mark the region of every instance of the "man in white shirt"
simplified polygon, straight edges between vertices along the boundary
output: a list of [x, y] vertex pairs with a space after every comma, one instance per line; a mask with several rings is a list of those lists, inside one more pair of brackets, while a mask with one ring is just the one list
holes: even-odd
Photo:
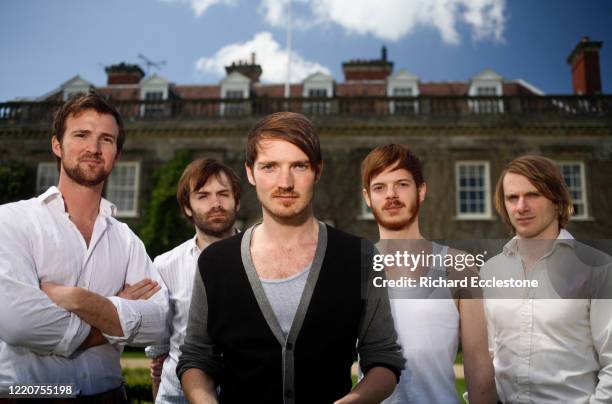
[[[573, 239], [565, 227], [572, 213], [572, 205], [570, 195], [558, 168], [553, 161], [540, 156], [526, 155], [518, 158], [509, 163], [503, 171], [497, 184], [495, 199], [497, 211], [516, 236], [504, 246], [503, 252], [488, 261], [480, 271], [483, 278], [499, 277], [538, 281], [539, 286], [524, 290], [520, 299], [487, 299], [485, 303], [489, 335], [489, 349], [493, 356], [498, 393], [501, 400], [507, 403], [612, 403], [612, 299], [588, 298], [569, 289], [578, 283], [567, 281], [577, 274], [586, 274], [592, 280], [599, 278], [598, 283], [610, 281], [610, 260], [589, 247], [587, 256], [604, 258], [605, 265], [588, 267], [582, 253], [587, 247]], [[507, 292], [516, 297], [516, 291], [494, 291], [496, 297]]]
[[58, 186], [50, 188], [39, 197], [0, 206], [0, 383], [4, 385], [59, 384], [72, 384], [72, 391], [87, 401], [100, 400], [114, 402], [125, 402], [119, 358], [124, 344], [143, 346], [163, 340], [168, 306], [166, 290], [155, 282], [156, 274], [142, 242], [127, 226], [113, 218], [115, 207], [101, 196], [104, 183], [120, 154], [125, 138], [122, 120], [116, 109], [95, 93], [73, 97], [59, 109], [55, 117], [51, 142], [60, 172]]
[[239, 178], [231, 168], [213, 159], [203, 158], [194, 161], [187, 166], [180, 179], [177, 189], [177, 197], [181, 211], [184, 215], [195, 227], [196, 235], [175, 248], [155, 258], [154, 264], [168, 289], [171, 311], [170, 337], [166, 344], [147, 347], [146, 351], [149, 356], [154, 357], [151, 367], [156, 403], [187, 403], [176, 373], [176, 366], [180, 353], [180, 346], [184, 342], [193, 285], [198, 259], [202, 250], [214, 242], [230, 236], [236, 233], [234, 225], [240, 204], [241, 187]]
[[[418, 288], [394, 288], [389, 290], [391, 307], [395, 325], [406, 362], [406, 367], [394, 392], [385, 402], [390, 404], [411, 403], [458, 403], [453, 366], [460, 341], [462, 349], [470, 403], [493, 403], [497, 402], [492, 363], [487, 351], [486, 323], [481, 299], [459, 298], [447, 288], [439, 288], [426, 294]], [[420, 161], [407, 147], [397, 144], [390, 144], [373, 149], [362, 162], [363, 195], [377, 222], [380, 234], [380, 240], [377, 246], [381, 254], [393, 254], [403, 251], [412, 254], [423, 252], [444, 256], [458, 252], [424, 239], [419, 226], [419, 209], [425, 198], [427, 189]], [[441, 276], [447, 278], [464, 273], [453, 268], [437, 267], [402, 269], [398, 268], [386, 270], [388, 279], [396, 279], [400, 276], [412, 276], [416, 280], [420, 276]]]

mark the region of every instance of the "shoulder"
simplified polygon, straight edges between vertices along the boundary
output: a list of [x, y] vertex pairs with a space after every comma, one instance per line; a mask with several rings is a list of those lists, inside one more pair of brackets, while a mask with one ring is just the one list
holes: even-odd
[[188, 253], [189, 248], [193, 243], [193, 239], [191, 238], [170, 250], [155, 257], [153, 262], [156, 267], [163, 267], [170, 266], [177, 263], [179, 261]]
[[370, 250], [374, 250], [374, 245], [370, 241], [358, 236], [339, 230], [326, 224], [328, 244], [334, 244], [360, 248], [366, 248]]
[[503, 266], [508, 265], [510, 262], [509, 257], [504, 254], [503, 252], [492, 257], [491, 259], [487, 260], [481, 268], [479, 274], [483, 277], [490, 277], [499, 273], [498, 271], [503, 271]]
[[44, 213], [44, 209], [38, 198], [33, 198], [0, 205], [0, 222], [4, 231], [11, 230], [15, 230], [26, 227], [40, 215]]

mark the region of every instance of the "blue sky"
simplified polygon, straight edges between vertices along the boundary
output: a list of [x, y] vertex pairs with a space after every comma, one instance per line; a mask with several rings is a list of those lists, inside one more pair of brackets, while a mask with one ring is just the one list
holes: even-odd
[[[395, 69], [406, 69], [424, 81], [466, 80], [486, 68], [491, 68], [509, 80], [521, 78], [550, 94], [572, 93], [570, 69], [564, 60], [583, 35], [605, 42], [600, 54], [603, 91], [612, 94], [612, 1], [606, 0], [326, 0], [293, 0], [294, 27], [293, 38], [294, 51], [293, 80], [298, 81], [311, 72], [321, 70], [331, 73], [337, 81], [342, 81], [341, 63], [349, 59], [378, 57], [383, 43], [387, 46], [390, 60], [395, 61]], [[223, 76], [222, 67], [233, 59], [249, 59], [251, 51], [257, 51], [258, 61], [263, 64], [265, 81], [283, 82], [285, 75], [285, 0], [3, 0], [0, 8], [0, 101], [21, 97], [35, 97], [46, 93], [77, 74], [97, 85], [105, 84], [104, 66], [122, 61], [138, 63], [138, 53], [156, 61], [165, 60], [166, 64], [157, 73], [177, 84], [218, 83]]]

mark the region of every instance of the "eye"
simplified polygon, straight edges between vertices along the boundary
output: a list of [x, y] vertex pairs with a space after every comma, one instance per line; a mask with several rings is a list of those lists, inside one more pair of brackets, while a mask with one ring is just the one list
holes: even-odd
[[506, 200], [510, 202], [516, 202], [518, 199], [518, 197], [514, 195], [511, 195], [506, 197]]
[[382, 185], [376, 185], [372, 187], [372, 191], [377, 192], [383, 191], [384, 190], [384, 186]]
[[399, 183], [399, 186], [402, 187], [409, 187], [410, 185], [410, 183], [406, 181], [403, 181]]
[[299, 171], [304, 171], [309, 169], [309, 164], [305, 163], [298, 163], [293, 166]]
[[105, 143], [114, 144], [115, 140], [115, 138], [111, 136], [105, 136], [103, 139], [103, 140]]

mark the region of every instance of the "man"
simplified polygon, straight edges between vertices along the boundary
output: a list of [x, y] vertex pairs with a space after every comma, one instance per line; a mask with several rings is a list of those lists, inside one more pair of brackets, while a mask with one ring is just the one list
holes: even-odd
[[[196, 276], [187, 332], [177, 371], [187, 398], [193, 403], [217, 403], [216, 387], [219, 386], [219, 403], [330, 403], [379, 402], [392, 391], [403, 365], [403, 361], [390, 314], [387, 295], [369, 288], [362, 297], [361, 270], [362, 240], [324, 225], [314, 217], [312, 202], [315, 185], [321, 176], [322, 162], [319, 139], [310, 121], [301, 114], [282, 112], [265, 117], [252, 128], [248, 136], [245, 168], [262, 206], [263, 221], [241, 234], [211, 245], [199, 256], [199, 272]], [[351, 369], [356, 349], [366, 376], [351, 392]]]
[[39, 197], [4, 205], [0, 207], [0, 344], [0, 384], [73, 384], [73, 392], [83, 397], [83, 402], [125, 402], [119, 358], [124, 343], [141, 346], [162, 341], [168, 306], [166, 291], [150, 279], [155, 277], [155, 272], [142, 243], [129, 227], [113, 218], [115, 207], [101, 196], [104, 183], [121, 152], [125, 137], [122, 120], [116, 109], [95, 93], [73, 97], [61, 107], [55, 117], [51, 142], [60, 169], [58, 186], [50, 188]]
[[[489, 335], [489, 349], [493, 355], [498, 394], [502, 401], [508, 403], [612, 403], [612, 299], [576, 298], [580, 295], [565, 292], [567, 286], [576, 286], [575, 282], [567, 282], [577, 274], [585, 273], [587, 261], [598, 256], [593, 249], [575, 241], [565, 228], [573, 210], [570, 195], [558, 168], [553, 161], [540, 156], [526, 155], [513, 160], [503, 170], [496, 187], [495, 204], [499, 214], [515, 235], [503, 248], [503, 252], [488, 261], [481, 271], [483, 277], [509, 278], [539, 281], [539, 286], [524, 290], [525, 296], [519, 299], [487, 299], [485, 303]], [[610, 276], [610, 256], [607, 265], [588, 269], [590, 276]], [[565, 282], [558, 281], [566, 275]], [[602, 284], [602, 278], [595, 283]]]
[[[460, 341], [462, 349], [470, 403], [496, 403], [493, 369], [487, 349], [487, 338], [482, 299], [454, 298], [448, 288], [440, 288], [419, 297], [420, 290], [390, 289], [392, 313], [407, 365], [393, 394], [385, 403], [458, 403], [453, 366]], [[399, 251], [416, 255], [423, 252], [443, 257], [457, 252], [424, 239], [420, 230], [418, 213], [427, 191], [419, 159], [406, 147], [396, 144], [391, 144], [373, 149], [362, 162], [363, 195], [378, 224], [380, 240], [377, 246], [381, 253], [394, 254]], [[431, 268], [424, 266], [408, 270], [396, 268], [395, 275], [430, 276], [455, 277], [454, 268], [437, 267]], [[396, 278], [390, 267], [387, 277]]]
[[[240, 204], [241, 187], [239, 178], [231, 168], [213, 159], [197, 159], [187, 166], [180, 179], [177, 189], [177, 197], [181, 211], [195, 227], [196, 235], [177, 247], [157, 257], [153, 262], [168, 289], [171, 311], [171, 317], [169, 345], [147, 347], [147, 355], [156, 357], [151, 365], [156, 403], [174, 403], [187, 402], [176, 374], [176, 366], [180, 353], [179, 349], [184, 341], [187, 325], [187, 319], [197, 261], [201, 252], [212, 243], [237, 233], [234, 224]], [[161, 385], [159, 377], [161, 372]]]

